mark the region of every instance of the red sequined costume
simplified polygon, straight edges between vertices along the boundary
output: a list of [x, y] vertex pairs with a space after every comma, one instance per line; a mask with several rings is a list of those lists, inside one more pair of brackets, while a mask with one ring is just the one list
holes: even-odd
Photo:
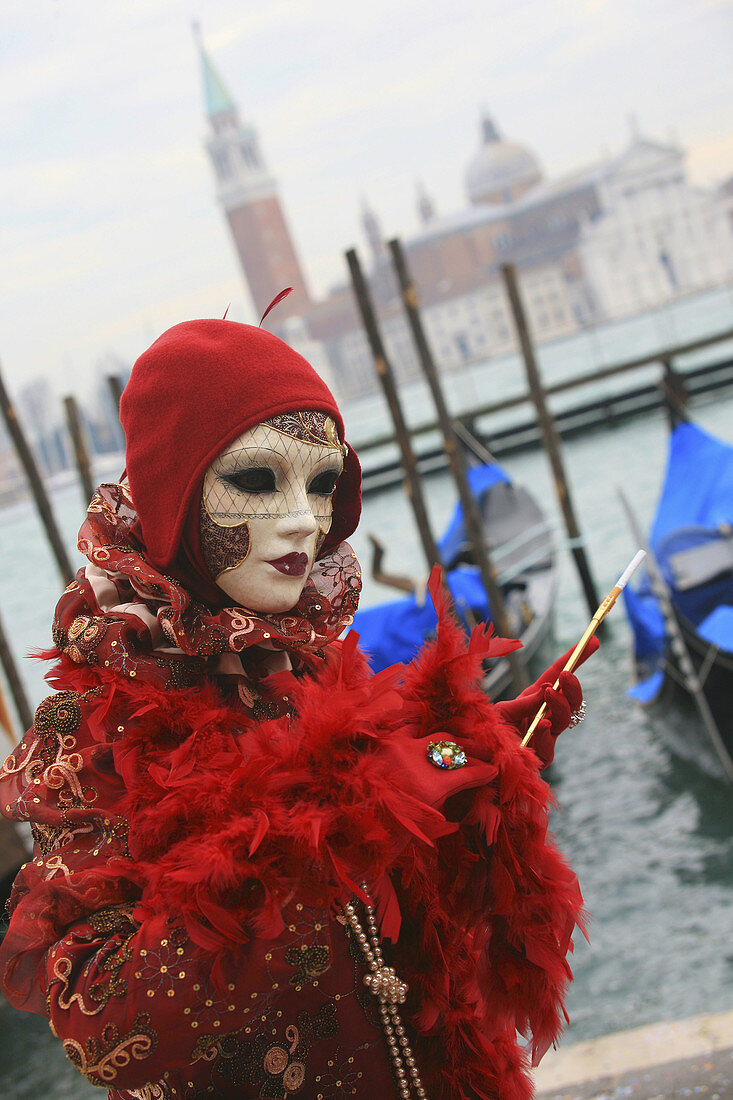
[[[372, 676], [352, 637], [336, 642], [354, 612], [360, 588], [359, 567], [345, 542], [325, 548], [292, 612], [260, 615], [205, 603], [149, 558], [125, 483], [101, 488], [93, 501], [79, 541], [90, 562], [61, 598], [54, 623], [54, 694], [39, 706], [34, 725], [1, 770], [0, 809], [13, 820], [31, 821], [36, 849], [13, 886], [10, 928], [0, 949], [0, 984], [16, 1007], [47, 1015], [71, 1062], [114, 1100], [215, 1097], [376, 1098], [415, 1094], [395, 1076], [375, 997], [364, 987], [364, 950], [344, 925], [343, 906], [373, 900], [385, 957], [410, 988], [400, 1015], [425, 1094], [435, 1100], [526, 1100], [532, 1092], [516, 1031], [530, 1037], [530, 1052], [539, 1057], [560, 1033], [563, 991], [570, 975], [565, 957], [582, 908], [576, 879], [546, 836], [549, 794], [533, 752], [519, 748], [517, 732], [480, 690], [481, 660], [514, 647], [477, 628], [468, 643], [444, 605], [439, 583], [430, 586], [441, 619], [437, 636], [411, 665]], [[455, 739], [468, 755], [468, 766], [445, 773], [429, 764], [425, 748], [431, 739]], [[289, 655], [291, 670], [272, 673], [264, 641]]]

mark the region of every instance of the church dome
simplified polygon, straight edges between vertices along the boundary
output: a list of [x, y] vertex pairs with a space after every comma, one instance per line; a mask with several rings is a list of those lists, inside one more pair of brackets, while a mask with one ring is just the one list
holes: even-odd
[[518, 143], [501, 138], [493, 122], [487, 115], [482, 120], [482, 145], [469, 164], [465, 176], [465, 183], [469, 201], [475, 205], [486, 203], [506, 203], [515, 199], [541, 180], [541, 172], [538, 162], [530, 151]]

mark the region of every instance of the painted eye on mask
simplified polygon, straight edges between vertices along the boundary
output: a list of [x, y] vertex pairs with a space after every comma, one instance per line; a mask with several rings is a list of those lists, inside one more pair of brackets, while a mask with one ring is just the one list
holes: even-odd
[[222, 475], [223, 480], [232, 485], [241, 491], [249, 493], [265, 493], [274, 492], [276, 488], [276, 477], [274, 471], [267, 467], [251, 467], [234, 473]]
[[334, 470], [328, 470], [316, 476], [311, 482], [308, 488], [309, 493], [321, 496], [328, 497], [332, 496], [334, 492], [340, 475], [340, 471]]

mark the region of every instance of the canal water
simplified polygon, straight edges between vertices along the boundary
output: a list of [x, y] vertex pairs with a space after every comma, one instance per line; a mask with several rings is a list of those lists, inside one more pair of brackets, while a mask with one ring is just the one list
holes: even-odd
[[[599, 653], [581, 670], [589, 714], [580, 728], [561, 737], [551, 775], [560, 806], [553, 816], [553, 831], [578, 873], [590, 915], [590, 945], [579, 936], [573, 965], [575, 980], [569, 998], [569, 1042], [639, 1025], [733, 1008], [733, 798], [723, 783], [669, 754], [655, 718], [637, 709], [625, 695], [630, 682], [630, 636], [621, 605], [613, 612]], [[668, 428], [660, 412], [577, 437], [565, 443], [564, 453], [576, 506], [599, 591], [606, 592], [635, 551], [615, 490], [622, 484], [645, 527], [652, 516], [664, 469]], [[60, 585], [32, 507], [22, 502], [0, 513], [0, 610], [17, 655], [50, 643], [49, 624]], [[67, 1062], [45, 1022], [16, 1012], [0, 1001], [0, 1095], [19, 1100], [79, 1100], [102, 1092], [86, 1085]], [[387, 546], [387, 569], [414, 575], [420, 568], [419, 543], [401, 491], [395, 488], [367, 498], [360, 530], [352, 541], [363, 562], [368, 560], [366, 533], [373, 530]], [[569, 647], [584, 627], [587, 614], [569, 553], [563, 556], [553, 643], [557, 655]], [[514, 455], [505, 464], [513, 478], [531, 488], [560, 529], [548, 464], [540, 450]], [[691, 411], [701, 426], [733, 444], [733, 395], [699, 398]], [[70, 547], [80, 520], [82, 500], [74, 483], [58, 488], [54, 504]], [[452, 509], [453, 492], [446, 474], [427, 479], [427, 503], [436, 529], [443, 527]], [[25, 660], [23, 674], [34, 705], [44, 694], [41, 665]], [[366, 579], [364, 601], [369, 605], [392, 594]], [[721, 312], [712, 329], [733, 325], [730, 297]], [[624, 354], [636, 355], [637, 345], [630, 341]], [[586, 371], [600, 365], [596, 358], [583, 364]]]

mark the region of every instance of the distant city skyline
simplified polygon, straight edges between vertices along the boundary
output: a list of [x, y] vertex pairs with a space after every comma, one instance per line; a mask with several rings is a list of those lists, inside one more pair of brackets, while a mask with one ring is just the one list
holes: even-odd
[[89, 3], [42, 0], [31, 5], [10, 2], [5, 12], [5, 51], [0, 83], [6, 108], [4, 172], [1, 184], [4, 257], [0, 306], [0, 361], [10, 387], [44, 373], [58, 392], [89, 387], [95, 361], [112, 352], [131, 362], [162, 329], [189, 316], [228, 316], [256, 323], [223, 221], [202, 146], [203, 98], [191, 18], [201, 16], [203, 38], [243, 112], [261, 136], [268, 165], [279, 182], [284, 206], [307, 276], [318, 293], [345, 279], [343, 250], [355, 243], [366, 251], [360, 224], [362, 195], [381, 221], [386, 235], [407, 236], [417, 228], [415, 184], [419, 179], [442, 215], [465, 206], [463, 173], [478, 145], [480, 109], [487, 106], [505, 134], [533, 148], [548, 176], [557, 176], [623, 148], [632, 114], [643, 134], [686, 148], [692, 180], [709, 185], [733, 174], [733, 79], [729, 56], [733, 24], [731, 4], [710, 0], [666, 5], [589, 0], [511, 5], [437, 0], [427, 12], [419, 3], [358, 5], [318, 1], [308, 6], [281, 0], [267, 6], [213, 0], [200, 13], [175, 0], [91, 9]]

